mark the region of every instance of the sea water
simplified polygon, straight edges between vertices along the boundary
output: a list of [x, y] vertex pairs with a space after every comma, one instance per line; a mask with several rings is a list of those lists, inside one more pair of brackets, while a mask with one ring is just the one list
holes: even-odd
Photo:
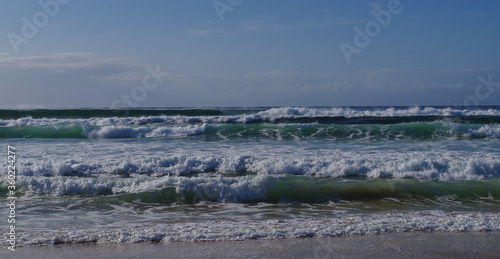
[[[461, 108], [450, 107], [275, 107], [265, 108], [161, 109], [157, 108], [130, 110], [88, 109], [39, 110], [0, 110], [0, 142], [6, 152], [0, 191], [6, 197], [8, 193], [7, 170], [7, 146], [15, 146], [17, 155], [16, 204], [16, 235], [18, 245], [77, 243], [167, 242], [178, 241], [268, 239], [280, 238], [358, 235], [405, 231], [500, 231], [500, 107]], [[5, 219], [0, 225], [7, 230], [9, 224]]]

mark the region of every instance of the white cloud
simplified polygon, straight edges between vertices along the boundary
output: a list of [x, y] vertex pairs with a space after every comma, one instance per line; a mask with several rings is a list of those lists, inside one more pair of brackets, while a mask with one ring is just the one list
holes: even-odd
[[99, 58], [95, 53], [78, 52], [73, 53], [59, 53], [48, 55], [38, 56], [16, 57], [8, 56], [10, 57], [0, 57], [0, 66], [15, 68], [52, 68], [56, 69], [79, 68], [86, 68], [99, 67], [105, 65], [122, 65], [129, 66], [130, 64], [126, 63], [127, 58], [123, 58], [119, 57], [115, 58]]

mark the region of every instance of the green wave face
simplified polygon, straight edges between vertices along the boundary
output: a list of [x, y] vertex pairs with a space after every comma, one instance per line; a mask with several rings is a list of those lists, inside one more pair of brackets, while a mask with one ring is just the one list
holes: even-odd
[[462, 124], [443, 122], [426, 123], [416, 122], [414, 123], [392, 124], [388, 125], [374, 124], [350, 125], [326, 124], [234, 124], [202, 125], [198, 124], [190, 125], [156, 125], [134, 126], [98, 126], [64, 125], [24, 126], [0, 127], [0, 138], [139, 138], [183, 137], [203, 135], [208, 140], [238, 139], [247, 140], [283, 140], [287, 141], [302, 140], [415, 140], [420, 141], [450, 139], [495, 139], [500, 138], [500, 125]]
[[275, 203], [282, 201], [289, 201], [310, 203], [334, 200], [358, 200], [375, 199], [394, 198], [403, 200], [408, 199], [422, 200], [429, 199], [435, 199], [446, 196], [452, 196], [458, 200], [475, 200], [488, 199], [500, 202], [500, 181], [497, 179], [491, 179], [483, 181], [463, 181], [453, 182], [421, 181], [405, 179], [377, 180], [366, 181], [354, 180], [330, 179], [312, 178], [300, 176], [288, 176], [283, 179], [277, 181], [267, 192], [267, 201]]
[[[375, 124], [367, 125], [323, 125], [319, 124], [309, 125], [227, 125], [221, 126], [217, 132], [226, 137], [236, 137], [266, 139], [298, 140], [321, 139], [331, 139], [348, 140], [355, 139], [378, 140], [384, 139], [389, 140], [403, 139], [426, 140], [456, 137], [462, 137], [465, 135], [453, 131], [452, 127], [445, 123], [408, 123], [406, 124], [384, 125]], [[468, 125], [465, 130], [473, 130], [481, 127], [478, 125]]]
[[[421, 206], [441, 204], [443, 206], [463, 206], [472, 209], [492, 209], [497, 210], [500, 206], [500, 179], [492, 179], [477, 181], [440, 182], [436, 181], [421, 181], [409, 179], [396, 179], [360, 180], [323, 178], [318, 178], [303, 176], [287, 176], [280, 178], [269, 177], [265, 179], [266, 183], [260, 189], [250, 190], [249, 194], [237, 189], [233, 192], [227, 191], [215, 191], [210, 188], [197, 187], [184, 189], [177, 186], [167, 186], [157, 190], [153, 190], [136, 193], [120, 193], [116, 194], [106, 191], [86, 195], [99, 195], [96, 202], [101, 201], [107, 204], [110, 200], [123, 203], [156, 204], [195, 204], [201, 202], [221, 202], [255, 204], [261, 202], [273, 204], [322, 204], [326, 203], [341, 204], [345, 202], [353, 202], [353, 204], [379, 204], [375, 206], [391, 206], [395, 208], [403, 206]], [[75, 195], [85, 195], [81, 193], [75, 193]]]

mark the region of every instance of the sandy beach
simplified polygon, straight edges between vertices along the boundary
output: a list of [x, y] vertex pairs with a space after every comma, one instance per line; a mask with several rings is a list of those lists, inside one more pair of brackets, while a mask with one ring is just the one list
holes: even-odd
[[14, 253], [4, 248], [0, 254], [0, 258], [142, 258], [364, 258], [386, 258], [390, 257], [407, 258], [499, 258], [500, 252], [500, 232], [472, 232], [456, 233], [434, 232], [406, 232], [375, 235], [331, 238], [312, 238], [242, 241], [196, 242], [182, 242], [159, 244], [140, 243], [136, 244], [70, 244], [53, 246], [23, 247], [17, 248]]

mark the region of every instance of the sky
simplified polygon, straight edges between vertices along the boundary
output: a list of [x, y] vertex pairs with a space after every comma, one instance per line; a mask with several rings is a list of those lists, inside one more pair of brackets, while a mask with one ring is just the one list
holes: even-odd
[[467, 1], [463, 0], [399, 0], [375, 1], [356, 0], [209, 0], [205, 1], [131, 0], [110, 1], [94, 0], [46, 0], [34, 1], [0, 0], [0, 108], [48, 108], [187, 107], [318, 106], [347, 106], [500, 105], [500, 1], [490, 0]]

